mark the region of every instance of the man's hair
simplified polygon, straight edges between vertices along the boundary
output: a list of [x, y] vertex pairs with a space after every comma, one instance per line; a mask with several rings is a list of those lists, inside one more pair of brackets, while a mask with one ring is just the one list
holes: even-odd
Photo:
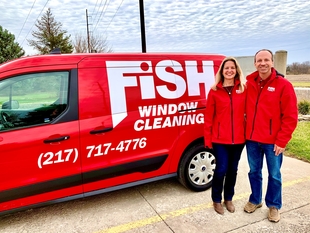
[[271, 55], [271, 59], [273, 62], [273, 54], [271, 50], [267, 49], [262, 49], [258, 51], [255, 53], [254, 60], [255, 63], [256, 61], [256, 56], [259, 52], [264, 51], [266, 51], [270, 53]]

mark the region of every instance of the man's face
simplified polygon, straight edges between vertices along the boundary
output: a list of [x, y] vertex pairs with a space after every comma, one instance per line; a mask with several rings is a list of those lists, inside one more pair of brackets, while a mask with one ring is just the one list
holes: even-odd
[[272, 55], [267, 51], [260, 51], [256, 56], [254, 64], [257, 70], [260, 74], [269, 74], [271, 73], [271, 69], [273, 66]]

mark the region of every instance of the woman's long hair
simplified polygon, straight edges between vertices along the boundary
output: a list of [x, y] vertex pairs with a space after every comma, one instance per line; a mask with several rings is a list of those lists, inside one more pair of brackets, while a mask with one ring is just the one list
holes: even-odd
[[239, 89], [242, 93], [244, 91], [245, 87], [246, 80], [245, 79], [243, 73], [239, 64], [237, 60], [233, 57], [226, 57], [222, 62], [217, 73], [215, 77], [215, 82], [213, 86], [211, 87], [213, 90], [217, 90], [216, 85], [217, 87], [217, 84], [224, 81], [223, 71], [225, 63], [228, 61], [233, 61], [236, 67], [236, 71], [235, 80], [239, 80], [240, 82]]

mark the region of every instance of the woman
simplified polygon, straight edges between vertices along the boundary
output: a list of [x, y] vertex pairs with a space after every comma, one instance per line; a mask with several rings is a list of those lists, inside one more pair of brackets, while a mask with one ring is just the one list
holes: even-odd
[[228, 211], [232, 213], [236, 210], [232, 202], [237, 175], [238, 165], [245, 142], [245, 99], [246, 95], [245, 86], [245, 80], [240, 67], [236, 59], [232, 57], [226, 57], [220, 66], [215, 78], [215, 83], [211, 88], [208, 94], [206, 107], [204, 131], [205, 145], [208, 148], [213, 149], [216, 160], [216, 166], [213, 178], [211, 195], [213, 202], [214, 210], [220, 214], [224, 214], [224, 209], [222, 203], [222, 192], [224, 197], [224, 203]]

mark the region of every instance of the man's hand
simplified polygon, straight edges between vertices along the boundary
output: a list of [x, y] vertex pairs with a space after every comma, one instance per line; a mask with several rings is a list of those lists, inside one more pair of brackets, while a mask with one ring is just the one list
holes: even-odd
[[278, 146], [275, 144], [274, 147], [274, 151], [276, 156], [277, 156], [285, 151], [285, 148], [282, 148]]

